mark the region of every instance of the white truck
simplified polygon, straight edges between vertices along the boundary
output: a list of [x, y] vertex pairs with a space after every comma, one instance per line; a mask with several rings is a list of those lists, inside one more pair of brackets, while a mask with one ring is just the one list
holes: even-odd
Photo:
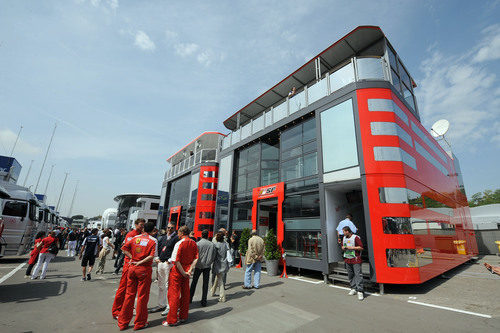
[[30, 248], [32, 244], [34, 236], [37, 231], [38, 213], [38, 202], [35, 196], [26, 188], [12, 183], [6, 182], [0, 180], [0, 184], [9, 194], [11, 197], [3, 200], [3, 208], [1, 213], [3, 221], [4, 229], [0, 241], [1, 247], [0, 252], [0, 256], [12, 256], [21, 255], [27, 252]]

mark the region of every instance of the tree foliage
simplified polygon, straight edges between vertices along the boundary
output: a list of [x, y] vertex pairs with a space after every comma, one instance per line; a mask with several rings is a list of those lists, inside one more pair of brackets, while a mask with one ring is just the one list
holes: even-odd
[[495, 191], [491, 190], [486, 190], [482, 192], [475, 193], [471, 198], [469, 202], [469, 207], [473, 207], [491, 204], [500, 203], [500, 189], [496, 189]]
[[239, 250], [241, 256], [245, 256], [248, 248], [248, 241], [250, 237], [251, 233], [250, 229], [246, 228], [245, 229], [244, 228], [240, 237]]
[[279, 260], [281, 255], [280, 254], [279, 247], [278, 249], [277, 239], [273, 231], [273, 229], [269, 229], [266, 235], [265, 240], [265, 258], [268, 260]]

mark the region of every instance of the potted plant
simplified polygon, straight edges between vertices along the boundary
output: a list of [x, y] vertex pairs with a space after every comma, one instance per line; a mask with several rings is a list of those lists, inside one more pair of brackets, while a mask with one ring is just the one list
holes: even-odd
[[250, 229], [246, 228], [245, 229], [244, 228], [240, 237], [239, 248], [238, 248], [241, 258], [241, 264], [243, 268], [246, 267], [245, 259], [246, 253], [248, 249], [248, 240], [250, 239], [251, 233]]
[[278, 275], [278, 264], [281, 254], [277, 243], [277, 239], [272, 229], [267, 232], [265, 239], [265, 258], [267, 273], [270, 276], [274, 276]]

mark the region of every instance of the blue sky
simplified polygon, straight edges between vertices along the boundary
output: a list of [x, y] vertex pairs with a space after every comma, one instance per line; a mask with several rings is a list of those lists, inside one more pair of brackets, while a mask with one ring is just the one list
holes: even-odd
[[50, 167], [55, 163], [54, 174], [48, 192], [49, 203], [56, 203], [66, 171], [70, 172], [60, 211], [67, 215], [77, 179], [81, 182], [73, 212], [91, 216], [101, 214], [105, 208], [117, 206], [112, 197], [123, 192], [141, 192], [160, 193], [166, 158], [203, 131], [216, 130], [227, 133], [221, 122], [358, 25], [377, 25], [381, 27], [402, 58], [418, 85], [416, 92], [424, 125], [428, 128], [438, 119], [447, 118], [452, 122], [448, 137], [460, 159], [468, 194], [500, 187], [498, 172], [500, 161], [500, 89], [498, 83], [500, 48], [500, 1], [186, 1], [78, 0], [56, 1], [19, 1], [0, 1], [0, 155], [9, 153], [20, 125], [24, 127], [14, 155], [23, 165], [19, 183], [23, 184], [31, 159], [35, 161], [26, 185], [35, 185], [54, 122], [59, 124], [39, 188], [44, 188]]

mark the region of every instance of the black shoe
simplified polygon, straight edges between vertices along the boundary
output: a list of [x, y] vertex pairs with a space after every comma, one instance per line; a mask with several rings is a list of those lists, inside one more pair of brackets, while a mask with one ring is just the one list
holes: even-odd
[[163, 311], [165, 308], [163, 307], [157, 306], [148, 310], [148, 313], [154, 313]]
[[202, 307], [206, 307], [207, 306], [207, 302], [203, 302], [202, 300], [201, 305]]
[[89, 272], [87, 275], [87, 280], [91, 280], [91, 275]]

